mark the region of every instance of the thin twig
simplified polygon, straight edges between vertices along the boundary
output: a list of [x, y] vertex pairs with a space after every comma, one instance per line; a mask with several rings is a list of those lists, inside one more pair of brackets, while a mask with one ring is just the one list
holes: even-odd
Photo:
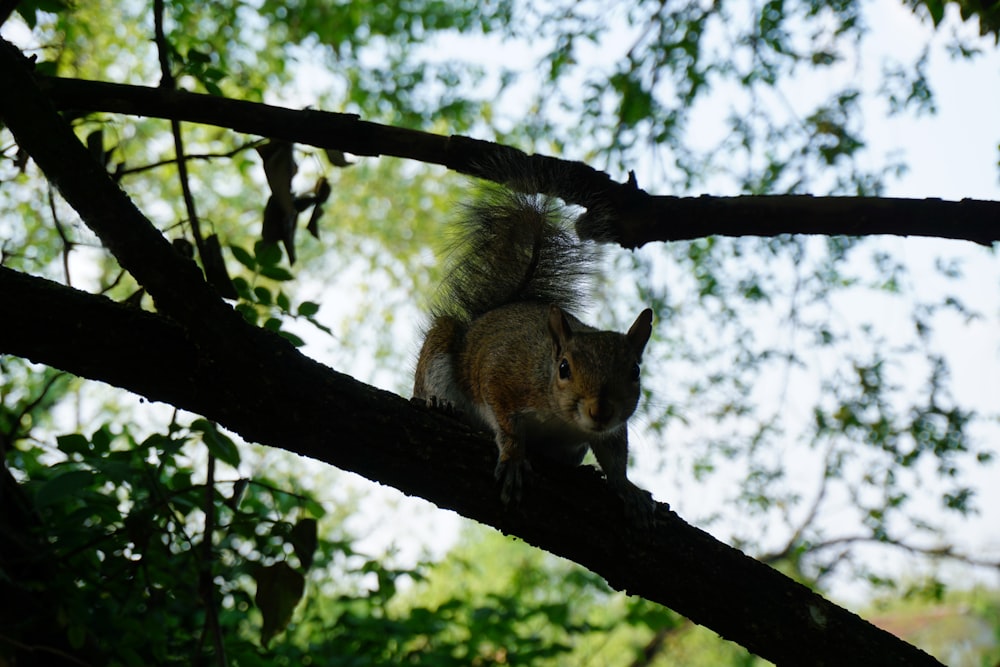
[[[225, 159], [233, 157], [241, 152], [258, 147], [267, 141], [266, 139], [258, 139], [243, 144], [229, 151], [217, 153], [187, 154], [184, 158], [186, 161], [201, 160]], [[159, 161], [141, 166], [123, 169], [116, 176], [125, 176], [134, 175], [159, 168], [160, 167], [177, 163], [179, 160], [176, 157]]]
[[202, 545], [202, 557], [200, 577], [200, 584], [201, 594], [204, 600], [206, 613], [205, 624], [205, 634], [210, 634], [213, 640], [216, 662], [221, 667], [226, 667], [227, 663], [225, 648], [218, 618], [218, 610], [216, 604], [216, 594], [212, 572], [212, 566], [214, 561], [213, 540], [213, 535], [215, 528], [215, 456], [209, 451], [206, 474], [205, 503], [204, 509], [205, 517], [204, 535]]
[[161, 72], [161, 80], [159, 86], [164, 89], [172, 91], [175, 87], [175, 80], [170, 65], [170, 58], [168, 44], [166, 40], [163, 22], [164, 16], [164, 4], [163, 0], [154, 0], [154, 35]]
[[503, 163], [524, 173], [540, 174], [540, 191], [598, 212], [614, 221], [608, 238], [631, 249], [653, 241], [677, 241], [713, 235], [734, 236], [773, 236], [783, 234], [809, 234], [863, 236], [881, 234], [959, 239], [987, 245], [1000, 240], [996, 223], [1000, 202], [967, 199], [959, 201], [865, 197], [816, 197], [800, 195], [718, 197], [682, 197], [649, 195], [633, 182], [620, 183], [582, 163], [565, 161], [543, 155], [528, 155], [510, 147], [460, 136], [447, 136], [364, 121], [355, 115], [326, 112], [310, 109], [299, 111], [263, 104], [193, 93], [111, 83], [40, 77], [38, 83], [59, 108], [85, 109], [161, 118], [175, 118], [227, 128], [233, 131], [345, 151], [360, 156], [390, 155], [444, 166], [464, 174], [504, 181], [483, 171], [483, 164]]
[[791, 535], [782, 549], [762, 556], [757, 559], [764, 563], [771, 564], [788, 557], [801, 542], [804, 532], [813, 522], [818, 514], [821, 505], [826, 495], [828, 481], [830, 477], [830, 461], [834, 448], [832, 443], [827, 450], [824, 460], [823, 474], [820, 480], [819, 489], [805, 517]]
[[62, 258], [66, 285], [72, 287], [69, 268], [69, 254], [75, 245], [68, 237], [57, 213], [53, 189], [50, 183], [48, 190], [48, 201], [54, 225], [59, 236], [62, 242]]
[[196, 210], [193, 196], [190, 188], [182, 138], [180, 120], [170, 120], [174, 142], [178, 173], [188, 219], [198, 252], [203, 264], [207, 263], [205, 246], [200, 227], [200, 221]]
[[0, 643], [5, 643], [14, 646], [30, 655], [42, 653], [48, 654], [56, 656], [62, 660], [86, 667], [90, 667], [90, 663], [84, 661], [69, 653], [53, 647], [35, 644], [27, 644], [19, 641], [8, 635], [0, 635]]
[[[58, 371], [44, 383], [38, 396], [23, 407], [20, 411], [14, 418], [10, 420], [10, 427], [6, 433], [2, 433], [3, 438], [0, 442], [5, 443], [13, 443], [18, 436], [17, 432], [24, 417], [38, 407], [58, 380], [68, 374]], [[0, 455], [4, 455], [7, 453], [0, 448]]]
[[[170, 119], [171, 130], [173, 138], [177, 168], [185, 207], [199, 256], [204, 264], [206, 260], [206, 253], [200, 227], [200, 223], [193, 196], [190, 189], [188, 174], [180, 123], [179, 119]], [[165, 35], [163, 23], [164, 17], [164, 5], [163, 0], [154, 0], [154, 26], [155, 40], [161, 71], [161, 79], [159, 87], [165, 90], [175, 90], [176, 82], [170, 67], [169, 56], [169, 48]]]
[[667, 640], [673, 635], [679, 634], [683, 631], [693, 627], [693, 623], [688, 619], [684, 618], [676, 625], [669, 625], [658, 628], [650, 639], [642, 649], [642, 655], [637, 657], [630, 665], [630, 667], [647, 667], [652, 664], [656, 659], [662, 655]]
[[974, 566], [1000, 570], [1000, 561], [995, 561], [975, 558], [969, 555], [956, 552], [950, 545], [931, 547], [924, 547], [908, 543], [902, 540], [893, 538], [877, 537], [866, 535], [857, 535], [829, 539], [815, 544], [810, 547], [811, 552], [838, 546], [869, 543], [885, 545], [895, 547], [914, 554], [939, 558], [950, 558]]

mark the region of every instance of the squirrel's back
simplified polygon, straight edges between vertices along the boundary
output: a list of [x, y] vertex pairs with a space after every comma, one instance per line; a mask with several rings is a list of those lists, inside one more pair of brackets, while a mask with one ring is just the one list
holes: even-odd
[[441, 286], [434, 312], [436, 316], [446, 315], [467, 322], [501, 306], [521, 302], [537, 302], [556, 305], [571, 311], [582, 305], [587, 281], [593, 270], [594, 252], [591, 245], [578, 241], [562, 205], [552, 198], [513, 192], [501, 187], [486, 187], [474, 202], [465, 206], [456, 224], [456, 233], [448, 260], [449, 270]]

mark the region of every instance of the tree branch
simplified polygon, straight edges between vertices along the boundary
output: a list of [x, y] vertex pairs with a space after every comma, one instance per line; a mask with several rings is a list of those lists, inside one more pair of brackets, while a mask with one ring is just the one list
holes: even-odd
[[[600, 213], [603, 239], [632, 249], [653, 241], [687, 240], [712, 235], [737, 236], [769, 236], [789, 234], [925, 236], [965, 240], [987, 245], [1000, 240], [1000, 202], [965, 199], [958, 202], [935, 199], [914, 199], [790, 196], [692, 197], [652, 196], [631, 182], [620, 183], [584, 164], [540, 155], [530, 155], [506, 146], [460, 136], [449, 137], [364, 121], [355, 115], [309, 110], [301, 111], [214, 96], [102, 82], [46, 78], [39, 83], [61, 109], [111, 112], [205, 123], [241, 132], [369, 156], [388, 155], [441, 165], [462, 173], [491, 179], [484, 167], [492, 164], [521, 165], [519, 170], [541, 180], [543, 191]], [[506, 179], [492, 174], [493, 181]]]
[[461, 423], [339, 374], [299, 354], [278, 336], [249, 326], [219, 346], [208, 345], [193, 331], [163, 317], [0, 267], [0, 287], [10, 312], [19, 314], [16, 326], [0, 327], [0, 350], [120, 387], [208, 417], [250, 440], [314, 458], [421, 497], [579, 563], [605, 577], [613, 587], [665, 605], [777, 664], [936, 665], [932, 658], [762, 564], [689, 525], [660, 504], [652, 532], [627, 525], [623, 505], [592, 467], [532, 475], [520, 510], [504, 511], [492, 474], [496, 450], [487, 434], [473, 432]]
[[652, 531], [627, 524], [621, 502], [592, 467], [532, 476], [520, 510], [504, 511], [492, 474], [495, 455], [492, 439], [442, 415], [416, 407], [398, 396], [369, 387], [303, 356], [281, 337], [248, 324], [209, 289], [194, 264], [176, 253], [111, 180], [41, 96], [19, 53], [4, 41], [0, 45], [0, 115], [20, 143], [119, 260], [156, 299], [161, 316], [0, 267], [0, 292], [14, 325], [0, 326], [0, 353], [14, 354], [204, 415], [250, 440], [315, 458], [426, 499], [573, 560], [604, 576], [612, 586], [663, 604], [778, 664], [938, 665], [925, 654], [686, 523], [662, 505], [656, 512]]
[[183, 321], [212, 321], [211, 314], [223, 319], [227, 312], [239, 318], [204, 281], [197, 266], [177, 252], [113, 182], [103, 167], [94, 159], [38, 88], [25, 57], [8, 42], [0, 39], [0, 89], [5, 93], [0, 98], [0, 115], [22, 149], [29, 153], [46, 175], [117, 259], [153, 297], [160, 309]]

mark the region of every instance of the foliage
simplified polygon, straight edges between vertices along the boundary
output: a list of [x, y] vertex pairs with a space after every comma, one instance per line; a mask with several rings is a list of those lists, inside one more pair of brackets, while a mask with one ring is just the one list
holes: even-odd
[[1000, 655], [1000, 644], [996, 641], [1000, 629], [1000, 604], [995, 591], [979, 588], [944, 592], [938, 585], [924, 586], [922, 582], [913, 582], [902, 596], [883, 597], [876, 600], [871, 615], [874, 622], [924, 647], [945, 664], [957, 667], [995, 664]]
[[[576, 565], [475, 527], [464, 530], [460, 543], [441, 561], [430, 567], [423, 578], [403, 599], [404, 604], [426, 604], [438, 606], [449, 600], [462, 599], [464, 613], [473, 615], [472, 619], [456, 619], [451, 632], [464, 634], [465, 629], [476, 626], [475, 618], [482, 606], [503, 600], [507, 609], [516, 610], [527, 599], [535, 601], [545, 611], [544, 615], [514, 611], [524, 634], [551, 646], [561, 647], [561, 651], [547, 659], [532, 660], [530, 664], [684, 665], [755, 664], [752, 656], [738, 646], [720, 642], [714, 634], [689, 622], [667, 609], [638, 598], [611, 591], [601, 579]], [[521, 663], [525, 656], [509, 649], [507, 653], [511, 662]], [[519, 646], [518, 642], [508, 642], [497, 647]]]
[[[59, 627], [48, 649], [118, 664], [201, 662], [224, 654], [235, 664], [406, 662], [416, 664], [553, 664], [598, 655], [609, 664], [639, 664], [643, 651], [699, 654], [706, 665], [753, 660], [739, 649], [715, 648], [669, 611], [610, 594], [593, 576], [492, 537], [472, 537], [442, 563], [412, 568], [360, 553], [341, 521], [358, 509], [348, 503], [329, 512], [301, 469], [279, 475], [205, 419], [173, 414], [152, 427], [148, 411], [50, 370], [2, 357], [0, 438], [19, 499], [3, 527], [31, 542], [4, 542], [5, 587], [21, 596], [46, 595], [4, 631], [0, 647], [39, 642], [37, 627], [55, 614]], [[868, 152], [863, 108], [877, 96], [894, 115], [935, 111], [925, 51], [914, 62], [889, 65], [878, 82], [858, 82], [850, 74], [819, 98], [788, 101], [788, 90], [818, 73], [841, 73], [859, 59], [867, 28], [862, 3], [491, 2], [327, 3], [314, 0], [192, 3], [167, 1], [165, 51], [179, 87], [218, 95], [345, 111], [404, 127], [498, 138], [527, 149], [558, 151], [619, 170], [637, 168], [657, 190], [879, 195], [904, 165]], [[843, 569], [896, 591], [894, 573], [852, 558], [851, 543], [919, 550], [909, 535], [942, 536], [913, 500], [917, 488], [957, 518], [976, 511], [976, 496], [964, 473], [996, 456], [969, 435], [981, 418], [951, 396], [947, 351], [935, 332], [941, 321], [985, 318], [947, 287], [928, 294], [886, 243], [842, 238], [725, 239], [713, 237], [608, 259], [615, 284], [605, 285], [606, 326], [620, 325], [636, 299], [653, 306], [660, 321], [645, 366], [648, 440], [686, 444], [646, 458], [686, 479], [670, 502], [694, 515], [698, 488], [714, 484], [739, 522], [700, 516], [743, 548], [818, 588]], [[463, 183], [389, 159], [356, 162], [303, 146], [284, 146], [280, 180], [265, 159], [264, 142], [221, 129], [187, 125], [178, 131], [205, 240], [199, 238], [181, 185], [169, 126], [161, 120], [90, 114], [73, 117], [75, 128], [137, 204], [180, 249], [214, 237], [244, 319], [324, 354], [330, 364], [402, 392], [419, 303], [436, 285], [435, 237]], [[149, 307], [141, 289], [5, 138], [3, 152], [2, 264]], [[41, 73], [156, 85], [161, 79], [150, 2], [61, 3], [53, 0], [18, 3]], [[710, 108], [723, 118], [715, 140], [698, 144], [690, 134]], [[941, 259], [928, 270], [941, 284], [963, 278], [961, 262]], [[989, 7], [962, 3], [962, 17], [977, 15], [983, 32], [997, 32]], [[853, 508], [847, 537], [825, 516], [836, 503]], [[851, 323], [857, 302], [900, 317]], [[806, 483], [791, 477], [790, 449], [817, 473]], [[498, 66], [474, 56], [485, 44], [511, 56]], [[936, 25], [944, 21], [944, 3], [917, 3]], [[971, 58], [977, 43], [957, 39], [952, 51]], [[947, 548], [927, 547], [930, 556], [950, 555]], [[269, 219], [267, 200], [284, 202]], [[303, 235], [306, 211], [319, 211]], [[72, 419], [74, 401], [89, 418]]]
[[[1000, 39], [1000, 8], [993, 2], [982, 2], [978, 0], [961, 2], [954, 2], [963, 21], [968, 21], [974, 17], [978, 18], [980, 34], [985, 35], [992, 33], [995, 39]], [[929, 17], [935, 26], [940, 25], [944, 20], [949, 3], [942, 0], [910, 1], [915, 11], [925, 12]]]
[[[386, 558], [370, 559], [352, 549], [353, 538], [331, 523], [316, 540], [316, 518], [328, 522], [324, 509], [307, 495], [281, 490], [298, 486], [294, 480], [239, 476], [240, 455], [227, 436], [203, 419], [186, 426], [172, 421], [166, 431], [138, 439], [127, 429], [105, 424], [89, 435], [74, 433], [58, 436], [53, 447], [20, 447], [12, 451], [12, 461], [24, 475], [22, 515], [6, 514], [5, 522], [33, 519], [32, 548], [7, 573], [45, 571], [43, 580], [7, 581], [8, 594], [40, 597], [55, 610], [36, 605], [5, 626], [4, 643], [9, 648], [34, 639], [35, 628], [55, 615], [59, 624], [39, 649], [70, 652], [89, 661], [108, 660], [107, 664], [196, 664], [222, 652], [234, 664], [301, 664], [306, 657], [322, 664], [363, 664], [404, 661], [410, 664], [499, 664], [516, 655], [525, 662], [566, 652], [564, 644], [542, 640], [532, 629], [549, 626], [570, 634], [575, 629], [566, 623], [567, 605], [534, 600], [526, 586], [492, 594], [473, 605], [458, 591], [429, 607], [414, 603], [401, 583], [422, 579], [421, 569], [393, 568]], [[205, 466], [198, 439], [218, 458], [219, 475], [199, 481], [192, 472]], [[273, 640], [291, 621], [288, 639]]]

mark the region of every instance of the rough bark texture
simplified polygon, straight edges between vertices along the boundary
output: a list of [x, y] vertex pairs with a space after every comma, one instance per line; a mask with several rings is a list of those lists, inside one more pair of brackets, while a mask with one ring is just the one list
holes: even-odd
[[1000, 202], [973, 200], [908, 199], [793, 196], [681, 197], [649, 195], [634, 182], [620, 183], [587, 165], [523, 152], [504, 146], [460, 136], [448, 137], [364, 121], [355, 115], [309, 110], [301, 111], [198, 94], [110, 83], [49, 78], [40, 83], [60, 108], [87, 111], [102, 111], [183, 120], [230, 128], [236, 131], [370, 156], [389, 155], [442, 165], [460, 172], [502, 182], [506, 179], [487, 170], [490, 164], [523, 165], [522, 172], [535, 174], [545, 192], [596, 212], [600, 240], [635, 248], [654, 241], [686, 240], [713, 235], [738, 236], [769, 236], [789, 234], [922, 236], [966, 240], [988, 245], [1000, 240]]
[[[579, 563], [604, 576], [612, 586], [663, 604], [780, 665], [936, 665], [927, 655], [684, 522], [665, 506], [658, 507], [653, 531], [643, 531], [627, 524], [621, 504], [594, 470], [585, 468], [531, 477], [519, 510], [503, 511], [492, 475], [495, 452], [490, 438], [399, 397], [365, 385], [310, 360], [272, 333], [249, 326], [205, 284], [193, 263], [177, 254], [95, 163], [39, 89], [20, 53], [4, 42], [0, 46], [0, 115], [23, 147], [125, 267], [153, 296], [159, 312], [154, 314], [0, 267], [0, 288], [8, 320], [0, 328], [0, 353], [18, 355], [200, 414], [251, 440], [317, 459], [424, 498]], [[236, 117], [232, 124], [249, 131]], [[254, 104], [255, 113], [270, 113]]]
[[558, 473], [536, 473], [530, 480], [518, 511], [503, 510], [492, 474], [496, 451], [491, 438], [397, 396], [371, 388], [300, 355], [280, 337], [248, 326], [213, 344], [169, 319], [0, 267], [0, 288], [19, 325], [0, 329], [0, 350], [118, 386], [211, 418], [247, 439], [281, 448], [337, 466], [426, 499], [581, 564], [605, 577], [611, 586], [665, 605], [780, 665], [937, 665], [932, 658], [685, 522], [663, 505], [658, 506], [654, 529], [648, 533], [626, 523], [623, 506], [594, 469], [581, 468]]

